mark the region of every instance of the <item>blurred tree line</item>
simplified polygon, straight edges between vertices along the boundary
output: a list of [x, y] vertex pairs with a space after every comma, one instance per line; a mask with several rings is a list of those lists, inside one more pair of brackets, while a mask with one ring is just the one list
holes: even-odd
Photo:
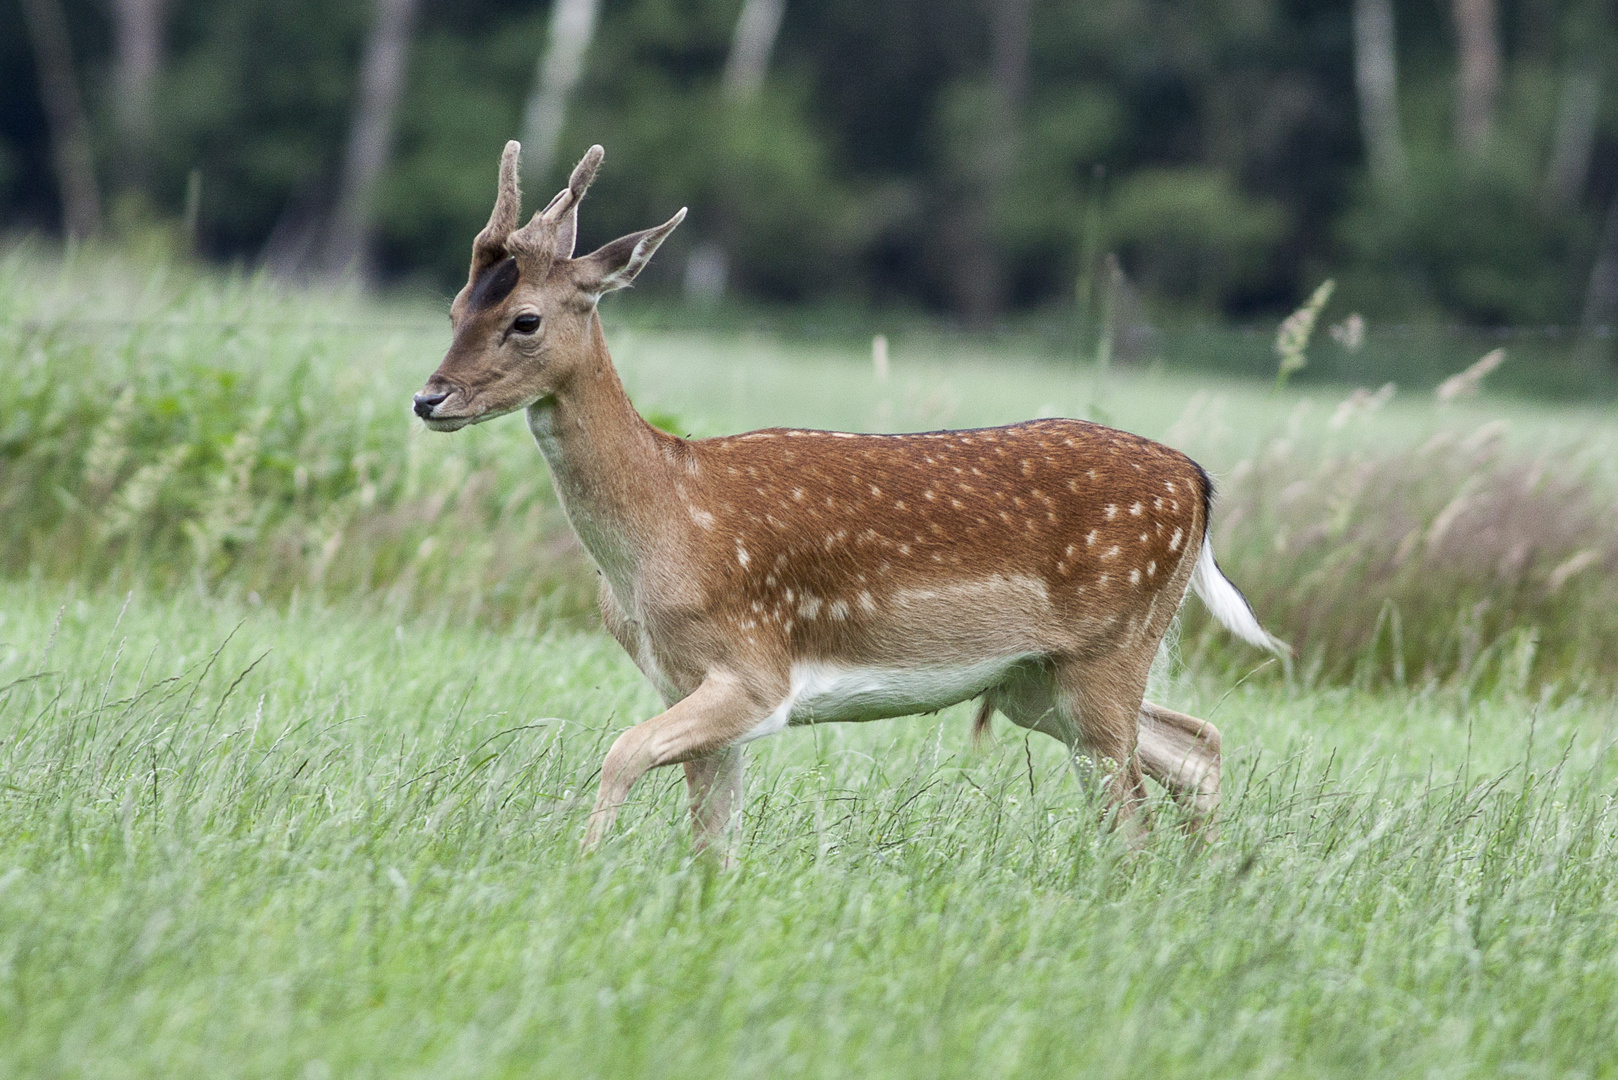
[[600, 241], [693, 208], [649, 285], [702, 298], [728, 292], [767, 302], [841, 301], [946, 311], [977, 322], [1017, 309], [1092, 301], [1119, 271], [1164, 312], [1240, 318], [1286, 310], [1330, 274], [1345, 300], [1372, 315], [1492, 323], [1609, 324], [1618, 311], [1618, 61], [1609, 0], [816, 0], [19, 0], [0, 3], [0, 220], [10, 229], [129, 236], [165, 223], [206, 256], [304, 276], [352, 271], [450, 289], [463, 277], [471, 238], [488, 214], [502, 141], [523, 137], [529, 202], [550, 194], [589, 142], [606, 144], [609, 166], [593, 191], [581, 242]]

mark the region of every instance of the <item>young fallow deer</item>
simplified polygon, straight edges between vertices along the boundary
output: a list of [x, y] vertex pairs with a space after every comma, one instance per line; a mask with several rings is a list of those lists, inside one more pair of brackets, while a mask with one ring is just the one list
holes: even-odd
[[994, 711], [1115, 767], [1107, 795], [1118, 817], [1133, 816], [1144, 797], [1142, 768], [1204, 816], [1218, 803], [1219, 733], [1205, 722], [1142, 701], [1148, 670], [1189, 584], [1224, 625], [1249, 643], [1283, 652], [1215, 564], [1207, 535], [1211, 482], [1187, 456], [1150, 440], [1079, 420], [1049, 419], [987, 429], [889, 435], [775, 429], [699, 440], [678, 439], [645, 423], [628, 400], [609, 356], [596, 308], [603, 293], [628, 286], [685, 215], [573, 258], [579, 206], [604, 154], [590, 148], [562, 191], [519, 229], [518, 143], [504, 148], [494, 213], [474, 242], [469, 280], [450, 308], [454, 337], [445, 358], [414, 399], [414, 411], [432, 430], [451, 431], [523, 409], [572, 526], [601, 573], [600, 605], [606, 625], [661, 695], [668, 709], [620, 734], [605, 759], [585, 844], [600, 841], [637, 778], [656, 766], [684, 763], [698, 845], [723, 835], [740, 808], [743, 744], [800, 724], [902, 717], [981, 697], [975, 730], [986, 728]]

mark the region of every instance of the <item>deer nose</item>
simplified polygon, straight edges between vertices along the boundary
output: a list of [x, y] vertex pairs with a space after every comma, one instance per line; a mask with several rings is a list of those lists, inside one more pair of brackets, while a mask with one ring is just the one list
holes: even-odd
[[437, 393], [419, 393], [414, 396], [413, 401], [414, 412], [419, 417], [425, 419], [431, 416], [436, 406], [445, 400], [450, 394], [443, 392]]

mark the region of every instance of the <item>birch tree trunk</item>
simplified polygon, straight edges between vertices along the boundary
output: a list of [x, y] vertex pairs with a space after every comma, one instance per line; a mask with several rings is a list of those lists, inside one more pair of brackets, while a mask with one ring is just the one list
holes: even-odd
[[113, 0], [115, 113], [121, 154], [120, 170], [125, 184], [144, 190], [149, 182], [152, 149], [155, 133], [155, 84], [163, 62], [163, 27], [166, 0]]
[[1582, 349], [1587, 356], [1610, 351], [1611, 345], [1602, 346], [1602, 340], [1611, 338], [1618, 313], [1618, 195], [1615, 195], [1608, 207], [1595, 261], [1588, 282], [1582, 321]]
[[1482, 151], [1491, 134], [1500, 79], [1501, 61], [1496, 0], [1453, 0], [1453, 12], [1458, 48], [1458, 70], [1456, 90], [1455, 134], [1458, 148], [1467, 156], [1475, 156]]
[[523, 142], [527, 163], [525, 171], [542, 184], [553, 168], [571, 94], [583, 73], [586, 59], [598, 23], [600, 0], [554, 0], [546, 50], [538, 66], [534, 84], [526, 105], [523, 126]]
[[95, 180], [88, 126], [76, 81], [70, 41], [60, 0], [22, 0], [25, 21], [32, 41], [41, 96], [51, 137], [53, 164], [62, 205], [64, 232], [78, 240], [95, 234], [100, 226], [100, 200]]
[[1582, 55], [1571, 63], [1565, 76], [1558, 111], [1553, 151], [1545, 179], [1546, 200], [1555, 208], [1564, 209], [1574, 205], [1584, 188], [1592, 159], [1600, 113], [1601, 71], [1592, 57]]
[[746, 100], [755, 96], [762, 87], [784, 13], [785, 0], [744, 0], [734, 33], [723, 76], [723, 86], [727, 96], [735, 100]]
[[339, 192], [323, 251], [322, 270], [331, 276], [353, 271], [367, 274], [375, 190], [388, 162], [398, 105], [404, 90], [411, 30], [418, 0], [376, 0], [370, 32], [367, 39], [358, 88], [358, 97], [339, 182]]
[[1362, 138], [1373, 182], [1385, 189], [1398, 190], [1404, 186], [1407, 167], [1398, 108], [1395, 24], [1390, 0], [1355, 0], [1353, 12], [1355, 78]]

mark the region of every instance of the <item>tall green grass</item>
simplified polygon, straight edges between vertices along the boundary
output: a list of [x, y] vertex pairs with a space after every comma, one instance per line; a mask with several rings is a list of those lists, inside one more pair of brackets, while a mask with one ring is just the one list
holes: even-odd
[[1467, 704], [1455, 693], [1309, 693], [1175, 683], [1173, 701], [1214, 717], [1226, 732], [1227, 796], [1218, 844], [1193, 858], [1161, 804], [1161, 826], [1137, 852], [1097, 829], [1099, 810], [1050, 742], [1001, 729], [984, 754], [970, 749], [967, 714], [792, 732], [754, 746], [737, 870], [722, 875], [687, 851], [678, 771], [654, 773], [638, 790], [616, 837], [594, 858], [576, 854], [596, 767], [612, 731], [656, 708], [644, 682], [601, 634], [497, 634], [451, 620], [397, 622], [348, 605], [256, 609], [240, 603], [7, 584], [0, 588], [0, 1067], [6, 1076], [1132, 1076], [1600, 1076], [1618, 1069], [1618, 856], [1611, 705], [1502, 696]]
[[433, 440], [411, 421], [405, 369], [431, 370], [424, 359], [444, 335], [413, 313], [374, 308], [354, 296], [287, 293], [253, 278], [154, 279], [130, 295], [97, 278], [94, 266], [52, 267], [17, 252], [0, 263], [0, 365], [8, 374], [9, 401], [0, 419], [0, 571], [65, 579], [143, 581], [207, 592], [218, 587], [281, 601], [296, 593], [376, 595], [406, 609], [430, 605], [501, 620], [541, 608], [564, 614], [584, 609], [589, 597], [585, 570], [541, 469], [500, 469], [497, 439]]

